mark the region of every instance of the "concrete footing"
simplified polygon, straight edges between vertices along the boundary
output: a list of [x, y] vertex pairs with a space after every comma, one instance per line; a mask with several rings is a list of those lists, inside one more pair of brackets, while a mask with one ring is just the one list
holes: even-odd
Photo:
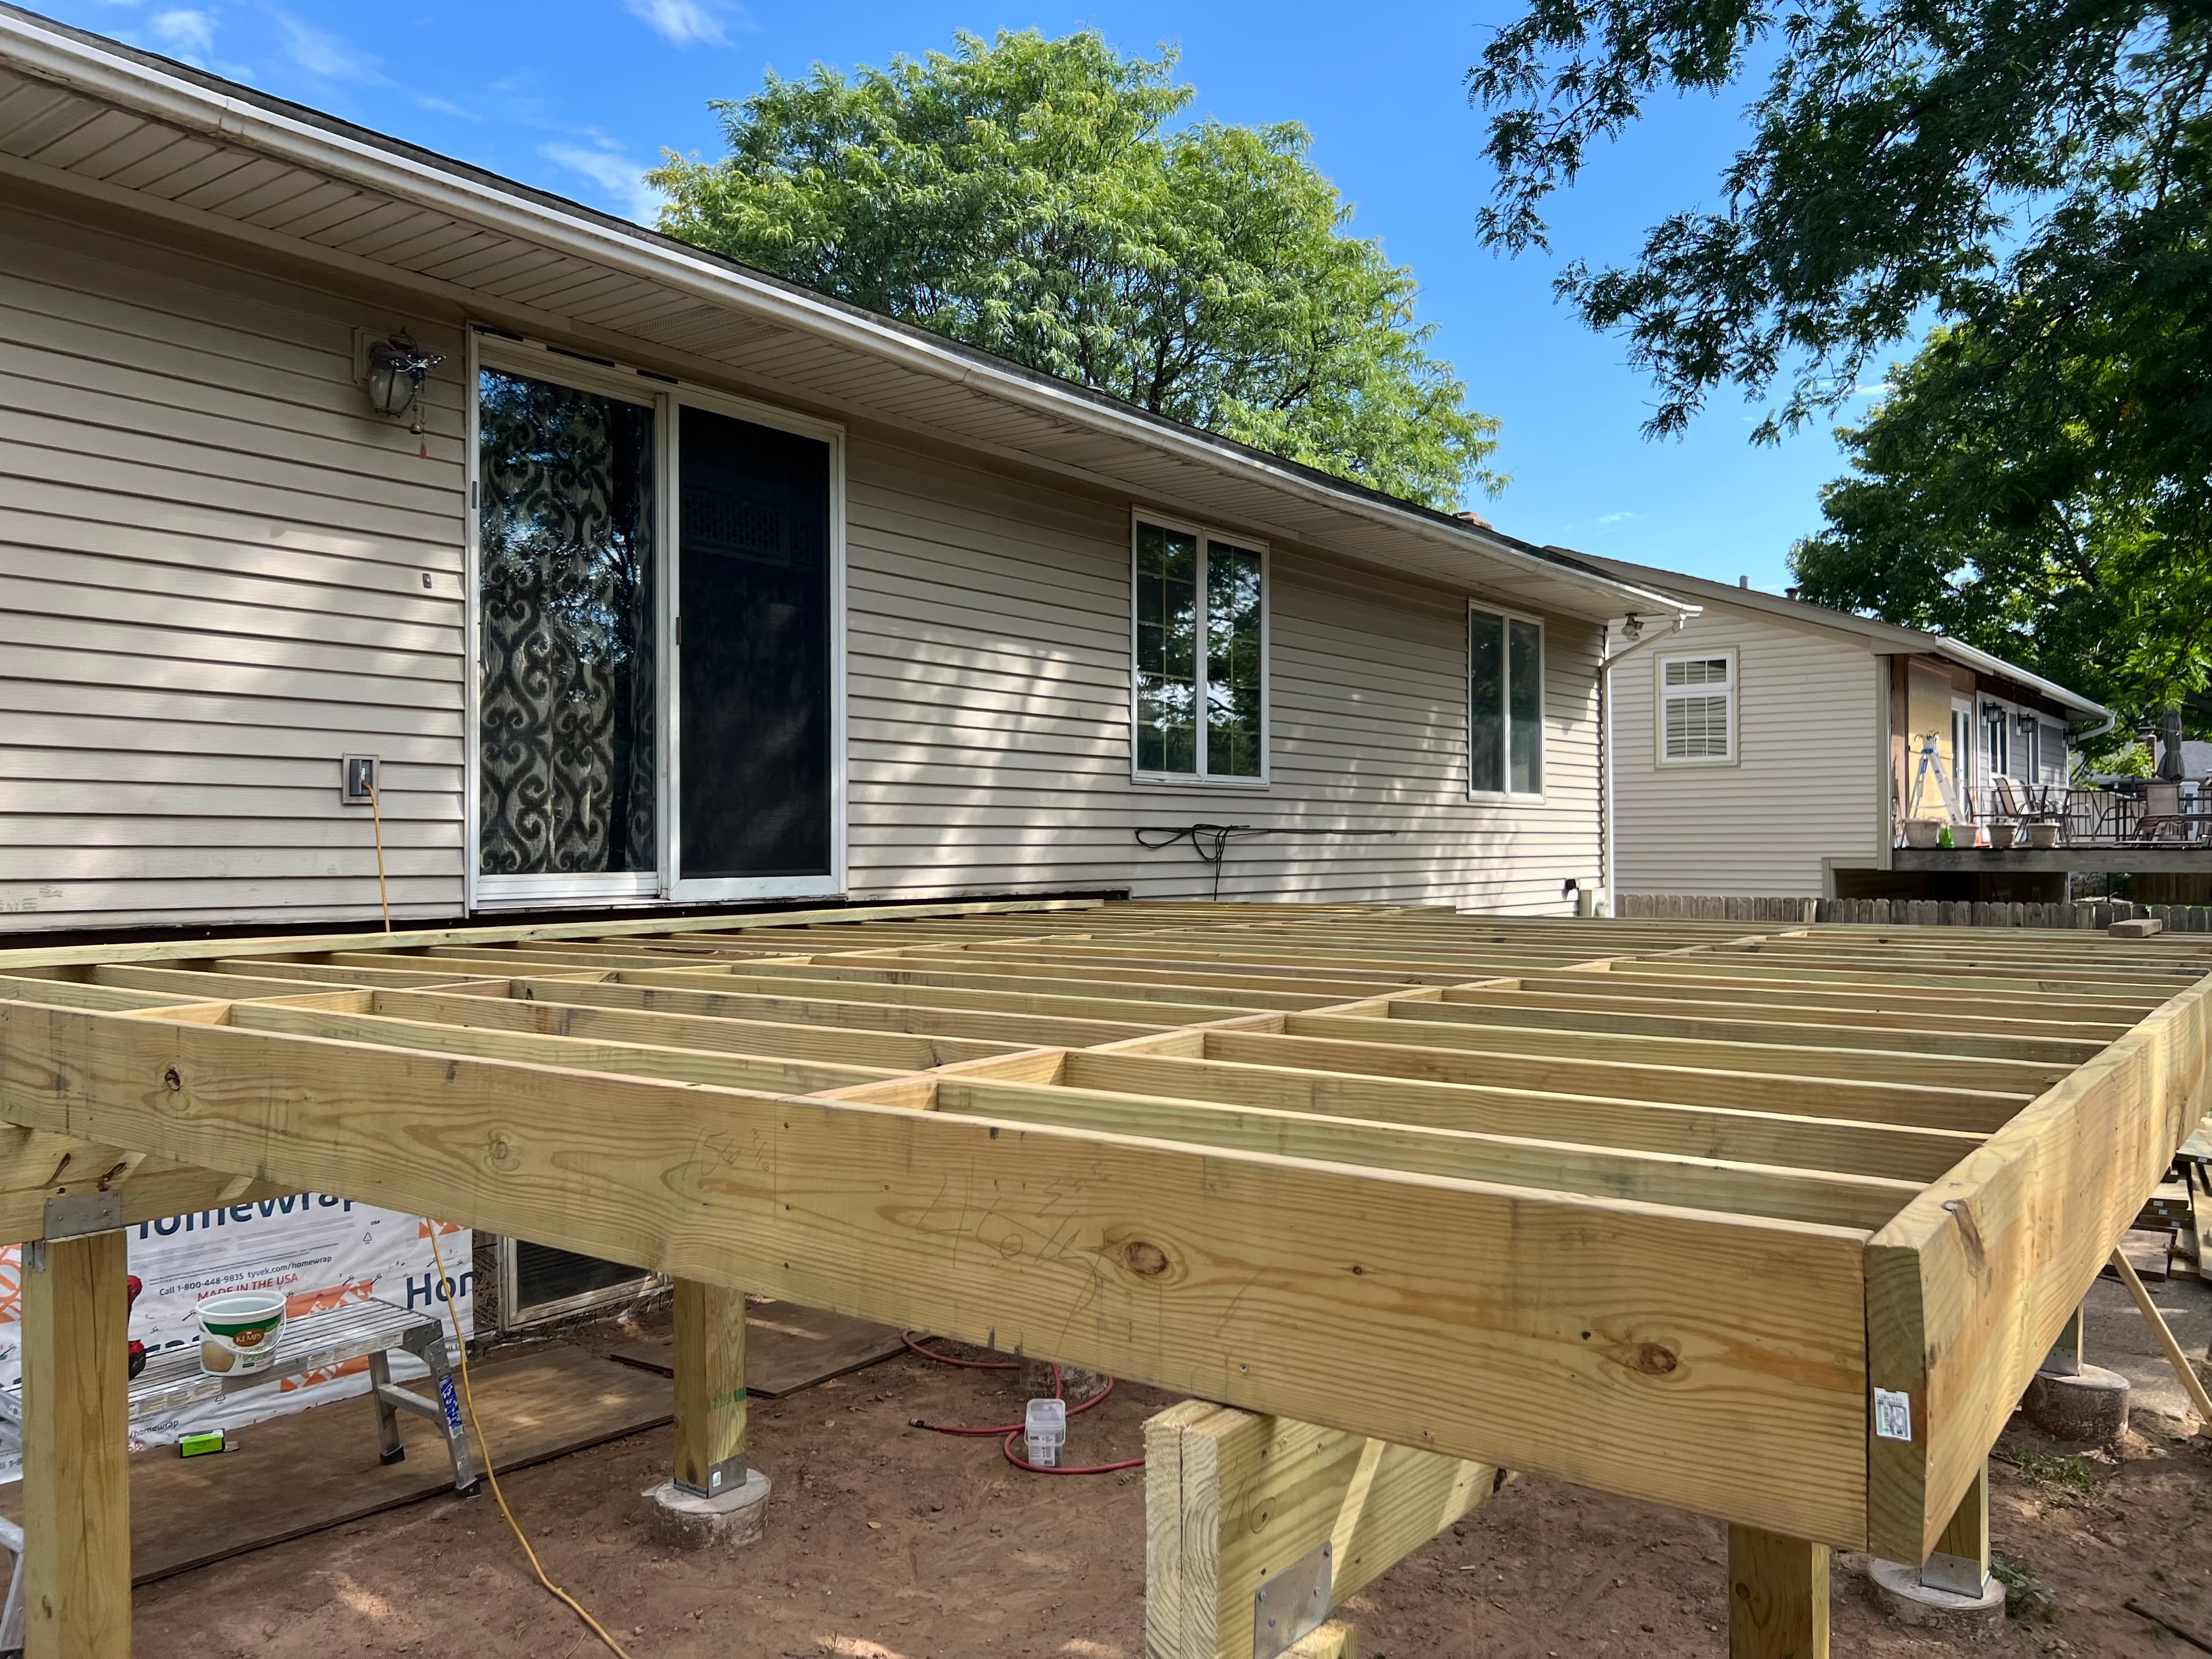
[[750, 1468], [738, 1488], [711, 1499], [682, 1490], [671, 1480], [648, 1491], [650, 1532], [655, 1542], [672, 1549], [692, 1550], [741, 1547], [764, 1536], [767, 1504], [771, 1490], [771, 1480], [758, 1468]]
[[2021, 1407], [2033, 1424], [2055, 1438], [2081, 1443], [2107, 1444], [2120, 1440], [2128, 1427], [2130, 1385], [2124, 1375], [2102, 1367], [2085, 1364], [2076, 1374], [2036, 1373], [2021, 1400]]
[[1901, 1622], [1958, 1638], [1972, 1639], [1996, 1636], [2004, 1629], [2006, 1594], [2002, 1584], [1992, 1576], [1978, 1597], [1924, 1586], [1918, 1566], [1875, 1559], [1869, 1563], [1868, 1583], [1873, 1600], [1886, 1613]]

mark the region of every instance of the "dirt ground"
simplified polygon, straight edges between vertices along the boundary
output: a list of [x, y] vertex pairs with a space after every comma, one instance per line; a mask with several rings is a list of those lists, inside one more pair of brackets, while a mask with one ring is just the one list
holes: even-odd
[[[640, 1435], [509, 1476], [505, 1490], [545, 1564], [641, 1659], [1016, 1659], [1017, 1656], [1142, 1659], [1143, 1474], [1041, 1478], [1007, 1467], [994, 1440], [953, 1439], [911, 1429], [909, 1419], [1006, 1423], [1021, 1413], [1011, 1381], [901, 1358], [751, 1410], [752, 1454], [775, 1482], [766, 1541], [719, 1558], [665, 1554], [647, 1540], [643, 1493], [666, 1474], [671, 1431]], [[1370, 1659], [1564, 1659], [1564, 1656], [1724, 1656], [1724, 1529], [1696, 1517], [1532, 1478], [1518, 1483], [1346, 1605]], [[468, 1655], [470, 1659], [586, 1659], [603, 1650], [572, 1614], [537, 1588], [489, 1497], [434, 1499], [148, 1586], [136, 1596], [137, 1651], [154, 1659], [326, 1659], [332, 1654]], [[2193, 1650], [2121, 1607], [2131, 1597], [2212, 1641], [2212, 1564], [2203, 1547], [2212, 1509], [2212, 1442], [2182, 1437], [2179, 1420], [2138, 1410], [2142, 1428], [2117, 1455], [2071, 1455], [2016, 1425], [2002, 1449], [1991, 1504], [1995, 1548], [2054, 1604], [2048, 1618], [2016, 1619], [1983, 1653], [2174, 1656]], [[1901, 1659], [1954, 1652], [1955, 1644], [1887, 1624], [1863, 1593], [1863, 1560], [1835, 1559], [1835, 1652]], [[1103, 1462], [1141, 1453], [1141, 1422], [1170, 1397], [1128, 1386], [1071, 1425], [1069, 1462]], [[613, 1333], [575, 1339], [603, 1347]]]

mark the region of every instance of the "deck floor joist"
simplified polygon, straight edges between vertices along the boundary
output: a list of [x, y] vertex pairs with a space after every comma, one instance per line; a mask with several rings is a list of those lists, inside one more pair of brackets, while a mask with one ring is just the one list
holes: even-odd
[[[1767, 1531], [1906, 1556], [1942, 1525], [2037, 1358], [2204, 1106], [2209, 939], [1686, 921], [1509, 919], [1410, 908], [1052, 901], [0, 951], [0, 1226], [36, 1237], [46, 1198], [109, 1186], [133, 1218], [310, 1186], [748, 1290], [1101, 1369], [1211, 1400], [1680, 1505]], [[1875, 1389], [1914, 1402], [1909, 1438], [1873, 1432]]]

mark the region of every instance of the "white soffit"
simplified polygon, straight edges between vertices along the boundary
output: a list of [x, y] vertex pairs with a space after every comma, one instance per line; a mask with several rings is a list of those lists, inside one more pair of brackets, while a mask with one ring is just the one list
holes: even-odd
[[483, 319], [601, 345], [624, 338], [725, 368], [736, 384], [818, 403], [1080, 478], [1146, 503], [1539, 610], [1593, 619], [1696, 610], [1565, 557], [1340, 482], [758, 273], [629, 223], [0, 3], [0, 174], [80, 191], [347, 270], [438, 293]]

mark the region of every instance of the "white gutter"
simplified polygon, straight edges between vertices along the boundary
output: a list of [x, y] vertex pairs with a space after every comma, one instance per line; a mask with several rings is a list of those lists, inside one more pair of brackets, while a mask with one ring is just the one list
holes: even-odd
[[1079, 428], [1103, 431], [1187, 462], [1243, 477], [1313, 504], [1348, 513], [1462, 553], [1475, 550], [1511, 566], [1600, 595], [1623, 609], [1674, 610], [1681, 602], [1597, 574], [1564, 566], [1456, 526], [1429, 522], [1422, 515], [1334, 489], [1255, 455], [1228, 450], [1142, 415], [1012, 368], [1001, 369], [907, 328], [871, 320], [824, 298], [751, 278], [708, 258], [625, 233], [611, 224], [524, 200], [416, 160], [292, 118], [0, 14], [0, 55], [38, 76], [160, 121], [261, 151], [356, 185], [553, 248], [896, 362]]

